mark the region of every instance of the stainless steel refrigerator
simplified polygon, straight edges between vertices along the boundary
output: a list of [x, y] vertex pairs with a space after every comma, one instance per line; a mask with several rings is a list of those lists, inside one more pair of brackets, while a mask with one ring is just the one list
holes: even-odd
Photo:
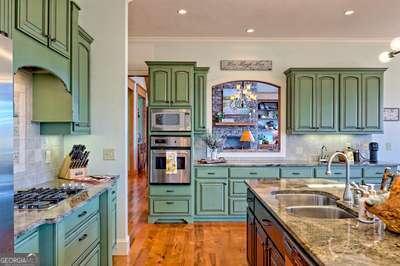
[[13, 104], [13, 62], [12, 41], [0, 34], [0, 256], [8, 255], [12, 255], [14, 251], [14, 228], [13, 215], [14, 211], [13, 204], [13, 197], [14, 193], [13, 184], [13, 115], [14, 111]]

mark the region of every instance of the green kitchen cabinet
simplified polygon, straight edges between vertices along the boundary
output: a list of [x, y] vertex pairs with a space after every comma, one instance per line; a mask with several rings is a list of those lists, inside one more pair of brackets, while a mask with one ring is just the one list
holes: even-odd
[[17, 9], [16, 12], [16, 28], [44, 45], [48, 45], [49, 35], [49, 0], [16, 0]]
[[16, 10], [16, 28], [25, 34], [67, 58], [71, 57], [70, 56], [70, 0], [16, 0], [17, 7]]
[[157, 66], [150, 68], [150, 81], [149, 102], [149, 106], [170, 106], [171, 81], [171, 75], [172, 71], [170, 67], [162, 66]]
[[352, 132], [364, 134], [375, 133], [383, 133], [383, 70], [375, 72], [363, 71], [355, 73], [345, 73], [341, 75], [341, 90], [340, 88], [341, 100], [340, 106], [341, 114], [341, 126], [340, 130], [344, 132]]
[[355, 72], [357, 73], [346, 73], [341, 75], [340, 102], [340, 130], [343, 132], [352, 132], [361, 130], [362, 112], [362, 77], [361, 73]]
[[71, 56], [70, 55], [70, 44], [71, 46], [70, 37], [70, 29], [71, 25], [70, 20], [70, 0], [49, 0], [49, 47], [54, 50], [67, 57]]
[[93, 38], [83, 29], [79, 27], [78, 31], [77, 42], [72, 44], [74, 45], [72, 54], [73, 58], [72, 63], [72, 74], [71, 78], [73, 103], [74, 134], [90, 134], [90, 55], [91, 43], [93, 42]]
[[224, 215], [228, 214], [228, 184], [226, 179], [211, 179], [207, 180], [196, 180], [196, 215]]
[[100, 203], [99, 207], [100, 211], [100, 236], [101, 234], [100, 243], [100, 265], [112, 265], [112, 252], [116, 244], [117, 220], [117, 183], [114, 183], [107, 191], [100, 196]]
[[207, 75], [210, 68], [202, 67], [196, 67], [194, 77], [195, 81], [194, 90], [194, 133], [202, 133], [206, 132], [207, 120]]
[[13, 0], [0, 0], [0, 34], [10, 38], [12, 37], [13, 23], [13, 13], [14, 15], [13, 8]]
[[38, 254], [40, 249], [39, 248], [39, 231], [37, 230], [32, 231], [34, 232], [29, 232], [20, 237], [16, 240], [15, 248], [15, 252], [18, 253], [34, 253]]
[[149, 67], [150, 88], [149, 93], [149, 106], [154, 107], [188, 107], [192, 106], [193, 99], [194, 77], [194, 70], [196, 63], [194, 62], [149, 62], [145, 62]]
[[298, 69], [290, 69], [285, 72], [287, 76], [287, 133], [292, 134], [362, 134], [383, 133], [383, 74], [386, 69], [350, 68], [300, 68]]

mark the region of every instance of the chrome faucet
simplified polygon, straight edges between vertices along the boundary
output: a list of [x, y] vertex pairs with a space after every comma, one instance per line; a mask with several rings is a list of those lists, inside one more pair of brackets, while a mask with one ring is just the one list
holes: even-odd
[[330, 157], [328, 161], [326, 173], [327, 175], [331, 175], [332, 174], [331, 170], [331, 166], [333, 159], [337, 156], [342, 156], [345, 158], [346, 166], [346, 183], [344, 192], [343, 197], [343, 201], [353, 204], [353, 196], [350, 187], [350, 164], [348, 158], [344, 153], [340, 152], [336, 152]]

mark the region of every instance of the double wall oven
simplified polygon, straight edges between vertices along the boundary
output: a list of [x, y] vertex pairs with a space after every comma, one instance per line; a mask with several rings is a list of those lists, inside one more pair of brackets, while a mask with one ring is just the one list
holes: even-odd
[[191, 137], [187, 136], [151, 136], [150, 143], [150, 184], [191, 184]]

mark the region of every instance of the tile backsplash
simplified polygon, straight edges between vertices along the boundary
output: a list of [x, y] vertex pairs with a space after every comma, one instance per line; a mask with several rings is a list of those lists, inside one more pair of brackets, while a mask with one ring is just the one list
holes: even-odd
[[63, 148], [65, 139], [61, 136], [40, 136], [40, 125], [37, 123], [32, 123], [32, 73], [23, 70], [18, 72], [15, 76], [14, 91], [15, 112], [14, 123], [14, 185], [15, 189], [20, 189], [30, 187], [54, 179], [62, 162], [64, 152]]

